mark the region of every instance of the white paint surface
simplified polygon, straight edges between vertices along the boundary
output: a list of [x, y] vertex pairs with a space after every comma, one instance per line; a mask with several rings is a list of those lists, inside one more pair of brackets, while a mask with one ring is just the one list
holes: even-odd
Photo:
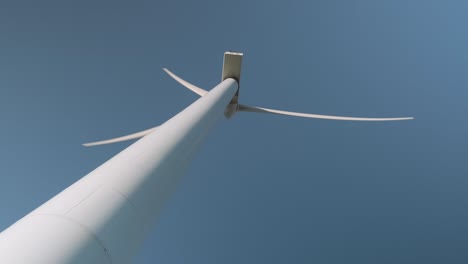
[[118, 264], [131, 263], [133, 257], [137, 252], [150, 228], [154, 225], [168, 196], [172, 193], [195, 153], [211, 127], [221, 117], [239, 87], [235, 79], [226, 79], [213, 89], [184, 110], [132, 145], [32, 212], [0, 234], [0, 263], [17, 264], [62, 264], [77, 263], [96, 264], [109, 263]]

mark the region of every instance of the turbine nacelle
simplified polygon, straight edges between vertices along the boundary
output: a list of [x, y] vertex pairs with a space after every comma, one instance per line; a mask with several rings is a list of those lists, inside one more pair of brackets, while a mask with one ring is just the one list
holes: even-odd
[[[230, 102], [226, 107], [224, 114], [228, 119], [238, 112], [248, 112], [265, 113], [290, 116], [309, 118], [334, 120], [351, 121], [398, 121], [415, 119], [412, 117], [380, 118], [360, 117], [352, 117], [340, 116], [324, 115], [304, 113], [286, 111], [254, 106], [239, 104], [239, 96], [242, 58], [244, 54], [236, 52], [224, 52], [224, 58], [222, 76], [222, 81], [231, 78], [237, 82], [238, 88], [236, 93]], [[83, 144], [85, 146], [91, 146], [109, 144], [139, 138], [151, 133], [159, 127], [154, 127], [149, 129], [132, 134], [107, 140]], [[208, 91], [192, 84], [184, 80], [165, 68], [162, 68], [166, 73], [182, 85], [200, 96], [207, 95]]]
[[238, 85], [238, 89], [236, 93], [227, 107], [224, 114], [228, 118], [232, 117], [238, 110], [239, 106], [239, 98], [240, 82], [241, 72], [242, 60], [243, 54], [236, 52], [225, 52], [224, 55], [222, 75], [221, 81], [231, 78], [237, 81]]

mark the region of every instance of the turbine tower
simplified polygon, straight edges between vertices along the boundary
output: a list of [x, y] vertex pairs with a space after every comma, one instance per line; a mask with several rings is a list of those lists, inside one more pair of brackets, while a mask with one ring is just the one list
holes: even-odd
[[168, 70], [164, 69], [173, 79], [202, 97], [161, 125], [144, 131], [113, 139], [84, 144], [90, 146], [106, 144], [139, 138], [139, 140], [21, 219], [0, 234], [0, 263], [17, 264], [104, 264], [129, 264], [141, 246], [147, 234], [155, 223], [166, 200], [176, 187], [181, 177], [210, 129], [222, 116], [231, 117], [238, 112], [255, 112], [314, 118], [355, 121], [391, 121], [412, 119], [411, 117], [395, 118], [368, 118], [333, 116], [292, 112], [239, 104], [239, 88], [241, 72], [242, 53], [226, 52], [224, 56], [224, 62], [221, 82], [209, 91], [205, 90], [185, 81]]

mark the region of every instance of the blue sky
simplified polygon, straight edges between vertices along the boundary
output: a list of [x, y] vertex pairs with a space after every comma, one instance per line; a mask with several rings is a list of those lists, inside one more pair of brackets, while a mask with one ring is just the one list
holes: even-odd
[[0, 231], [5, 228], [86, 174], [130, 144], [125, 143], [86, 149], [80, 143], [136, 132], [162, 123], [198, 98], [164, 74], [161, 68], [167, 67], [194, 84], [209, 89], [220, 81], [223, 51], [230, 50], [245, 52], [239, 100], [244, 103], [287, 110], [336, 115], [381, 117], [392, 116], [415, 116], [416, 120], [408, 122], [362, 123], [304, 119], [244, 113], [219, 123], [207, 140], [134, 263], [465, 263], [468, 256], [468, 191], [467, 139], [468, 57], [467, 2], [463, 1], [332, 1], [221, 1], [3, 1], [0, 6]]

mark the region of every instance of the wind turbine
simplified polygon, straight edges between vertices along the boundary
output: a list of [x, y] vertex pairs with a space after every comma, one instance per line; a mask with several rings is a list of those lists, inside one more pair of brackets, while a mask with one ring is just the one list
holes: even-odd
[[209, 130], [222, 116], [231, 117], [238, 112], [254, 112], [313, 118], [353, 121], [392, 121], [413, 119], [412, 117], [380, 118], [346, 117], [300, 113], [239, 104], [239, 88], [241, 73], [242, 53], [226, 52], [224, 56], [224, 62], [221, 82], [209, 91], [198, 87], [185, 81], [168, 70], [164, 69], [175, 80], [201, 97], [185, 109], [161, 125], [144, 131], [113, 139], [84, 144], [88, 146], [107, 144], [138, 138], [140, 139], [84, 177], [0, 233], [0, 263], [17, 264], [56, 264], [73, 263], [100, 264], [104, 263], [121, 264], [131, 263], [132, 259], [138, 251], [145, 237], [156, 221], [166, 200], [174, 189]]

